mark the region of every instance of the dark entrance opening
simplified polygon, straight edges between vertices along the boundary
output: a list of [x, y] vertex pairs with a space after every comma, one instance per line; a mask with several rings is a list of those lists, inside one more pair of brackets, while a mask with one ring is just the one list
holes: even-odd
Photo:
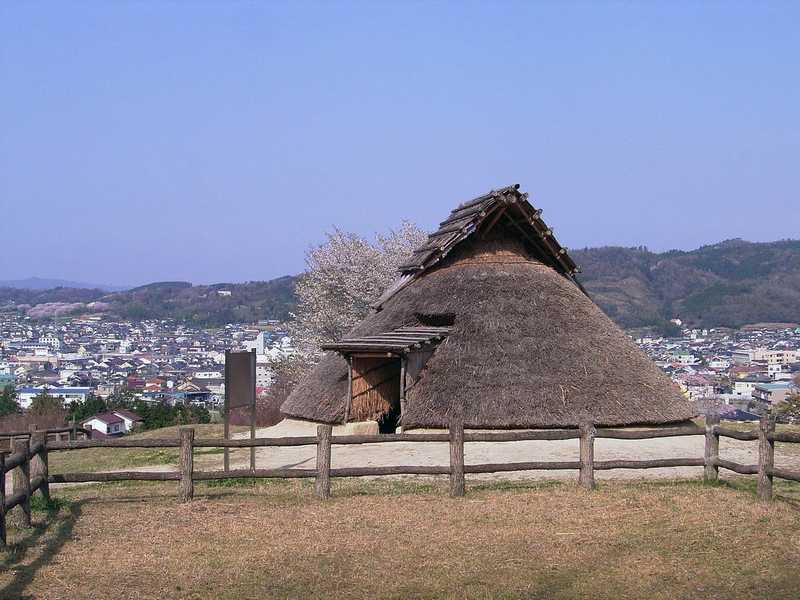
[[400, 416], [400, 411], [398, 407], [391, 406], [389, 410], [381, 415], [377, 420], [380, 434], [394, 434], [399, 424]]

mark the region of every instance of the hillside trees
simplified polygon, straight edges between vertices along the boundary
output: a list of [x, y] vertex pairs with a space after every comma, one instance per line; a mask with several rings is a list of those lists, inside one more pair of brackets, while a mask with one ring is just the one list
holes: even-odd
[[196, 424], [210, 423], [210, 415], [208, 410], [202, 407], [181, 405], [172, 406], [166, 403], [151, 403], [139, 400], [129, 407], [144, 420], [143, 428], [147, 430], [177, 425]]
[[45, 391], [42, 391], [32, 399], [28, 412], [34, 415], [45, 415], [57, 412], [63, 410], [63, 400], [60, 398], [52, 396]]
[[13, 385], [9, 385], [4, 387], [4, 388], [0, 394], [0, 417], [21, 412], [21, 408], [17, 400], [17, 396], [16, 391]]
[[73, 418], [79, 422], [107, 409], [107, 404], [102, 398], [93, 394], [89, 394], [84, 401], [78, 401], [74, 402], [69, 405], [69, 418]]
[[800, 373], [793, 378], [793, 384], [796, 391], [776, 407], [775, 411], [777, 419], [782, 422], [800, 423]]

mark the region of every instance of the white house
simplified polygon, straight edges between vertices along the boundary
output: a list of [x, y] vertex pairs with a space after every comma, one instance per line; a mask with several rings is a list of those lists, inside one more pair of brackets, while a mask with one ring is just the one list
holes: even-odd
[[34, 397], [44, 392], [51, 396], [61, 398], [66, 406], [77, 401], [83, 402], [93, 389], [89, 387], [58, 387], [36, 386], [26, 386], [17, 389], [18, 401], [23, 410], [29, 408]]
[[710, 361], [708, 366], [713, 369], [727, 369], [731, 366], [731, 362], [729, 360], [717, 357], [716, 357]]
[[695, 356], [689, 352], [682, 351], [672, 352], [672, 360], [681, 364], [682, 365], [692, 365], [697, 364], [697, 360]]
[[779, 363], [769, 363], [767, 369], [767, 373], [770, 378], [776, 379], [778, 374], [780, 374], [783, 370], [783, 365]]
[[222, 372], [218, 371], [199, 371], [194, 374], [194, 378], [201, 379], [219, 379], [223, 378]]
[[756, 385], [763, 383], [765, 383], [765, 379], [758, 377], [747, 377], [745, 378], [734, 381], [733, 394], [737, 396], [749, 398], [751, 397]]
[[98, 413], [89, 418], [84, 420], [81, 424], [85, 428], [93, 430], [93, 436], [99, 437], [114, 436], [118, 436], [127, 433], [143, 421], [140, 416], [130, 411], [120, 409]]
[[82, 427], [93, 430], [92, 437], [102, 437], [120, 435], [124, 434], [124, 420], [116, 414], [108, 412], [99, 413], [85, 420], [81, 423]]
[[39, 343], [47, 346], [51, 349], [57, 351], [61, 348], [61, 342], [55, 334], [48, 332], [40, 338]]
[[145, 421], [137, 414], [131, 411], [124, 409], [113, 409], [111, 412], [123, 420], [126, 433], [139, 426]]
[[273, 383], [274, 378], [274, 374], [271, 368], [270, 363], [264, 356], [258, 356], [256, 366], [256, 387], [266, 389]]

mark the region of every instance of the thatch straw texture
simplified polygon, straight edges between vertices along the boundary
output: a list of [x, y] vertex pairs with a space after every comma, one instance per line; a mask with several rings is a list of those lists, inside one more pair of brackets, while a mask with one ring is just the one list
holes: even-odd
[[[466, 241], [444, 261], [387, 300], [380, 311], [368, 316], [350, 336], [373, 335], [403, 326], [420, 325], [419, 315], [454, 314], [450, 335], [439, 345], [408, 391], [402, 425], [406, 428], [446, 428], [451, 415], [461, 416], [468, 428], [542, 428], [576, 426], [587, 421], [603, 426], [659, 424], [685, 420], [694, 416], [689, 404], [679, 390], [615, 324], [570, 280], [532, 258], [521, 243], [508, 239], [492, 242]], [[347, 388], [347, 364], [339, 355], [328, 354], [308, 377], [300, 383], [281, 408], [283, 413], [291, 417], [329, 423], [339, 422], [343, 419]]]

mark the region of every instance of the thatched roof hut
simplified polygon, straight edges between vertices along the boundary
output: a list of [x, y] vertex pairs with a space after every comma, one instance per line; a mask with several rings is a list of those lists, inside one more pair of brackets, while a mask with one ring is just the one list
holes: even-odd
[[517, 185], [488, 193], [458, 207], [402, 267], [399, 280], [384, 293], [369, 316], [342, 341], [322, 347], [328, 352], [317, 366], [296, 388], [281, 408], [286, 416], [325, 423], [379, 420], [391, 431], [398, 419], [403, 428], [446, 428], [451, 416], [460, 416], [469, 428], [543, 428], [575, 426], [587, 421], [604, 426], [660, 424], [687, 420], [693, 412], [678, 388], [644, 354], [590, 299], [576, 279], [577, 267]]

